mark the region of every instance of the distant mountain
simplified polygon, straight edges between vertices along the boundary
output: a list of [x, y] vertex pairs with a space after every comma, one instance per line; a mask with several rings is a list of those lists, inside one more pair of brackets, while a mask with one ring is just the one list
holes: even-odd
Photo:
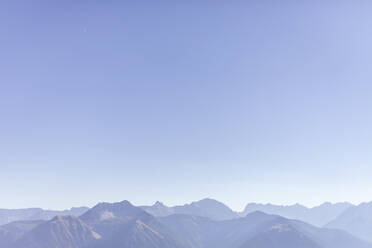
[[213, 221], [207, 218], [183, 215], [173, 215], [160, 218], [163, 223], [168, 226], [188, 240], [188, 244], [193, 248], [270, 248], [274, 247], [281, 248], [354, 248], [371, 248], [372, 245], [358, 239], [343, 231], [320, 228], [315, 227], [300, 221], [291, 220], [275, 215], [270, 215], [260, 212], [254, 212], [242, 218], [224, 221]]
[[150, 206], [140, 206], [143, 210], [154, 216], [158, 217], [162, 217], [174, 214], [174, 208], [166, 206], [161, 202], [157, 201], [154, 205]]
[[35, 222], [29, 221], [11, 223], [0, 227], [0, 240], [1, 248], [104, 248], [108, 247], [113, 248], [189, 248], [180, 237], [160, 222], [154, 217], [141, 209], [132, 205], [127, 201], [116, 203], [101, 203], [89, 210], [80, 217], [68, 216], [58, 216], [51, 220]]
[[[195, 214], [195, 209], [203, 209], [214, 208], [220, 214], [225, 208], [212, 200], [207, 199], [200, 202], [187, 205], [186, 214], [174, 214], [163, 217], [155, 217], [138, 207], [133, 206], [130, 202], [126, 201], [115, 203], [100, 203], [79, 217], [71, 216], [59, 216], [47, 221], [25, 221], [15, 222], [0, 226], [0, 248], [7, 248], [270, 248], [274, 247], [279, 248], [372, 248], [372, 244], [361, 240], [344, 231], [334, 229], [320, 228], [296, 220], [292, 220], [276, 215], [271, 215], [258, 211], [251, 213], [244, 217], [217, 221], [210, 218], [200, 216], [201, 211]], [[217, 213], [211, 211], [212, 215]]]
[[102, 235], [102, 239], [89, 247], [90, 248], [105, 248], [107, 247], [114, 248], [187, 248], [180, 238], [168, 228], [158, 221], [157, 219], [140, 208], [134, 206], [127, 201], [116, 203], [100, 203], [81, 216], [81, 219], [93, 228], [97, 232]]
[[94, 232], [91, 228], [78, 218], [73, 216], [57, 216], [51, 220], [43, 223], [34, 228], [14, 243], [16, 244], [10, 247], [14, 248], [79, 248], [84, 247], [100, 238], [100, 235]]
[[301, 216], [305, 215], [308, 209], [308, 208], [299, 204], [283, 206], [282, 205], [266, 204], [252, 203], [248, 203], [250, 204], [247, 204], [243, 212], [239, 214], [244, 217], [245, 216], [253, 212], [260, 211], [269, 214], [279, 215], [284, 217], [291, 218], [293, 217], [291, 216]]
[[367, 203], [363, 203], [357, 206], [352, 206], [354, 207], [349, 208], [334, 220], [328, 223], [325, 227], [332, 228], [336, 228], [340, 229], [345, 230], [357, 237], [364, 239], [372, 243], [372, 202]]
[[257, 211], [261, 211], [270, 214], [279, 215], [287, 218], [300, 220], [311, 224], [320, 227], [326, 224], [337, 217], [343, 212], [354, 205], [347, 203], [335, 203], [337, 204], [326, 203], [312, 208], [308, 208], [299, 204], [292, 205], [286, 206], [282, 206], [270, 204], [261, 204], [251, 203], [246, 206], [244, 211], [239, 216], [244, 216], [250, 213]]
[[147, 212], [153, 215], [158, 217], [162, 217], [167, 216], [173, 214], [183, 214], [207, 217], [213, 220], [226, 220], [235, 218], [239, 217], [237, 213], [232, 210], [224, 204], [218, 201], [211, 199], [205, 199], [180, 206], [168, 207], [163, 204], [159, 202], [156, 203], [152, 206], [142, 206], [141, 208]]
[[200, 248], [209, 247], [210, 244], [215, 237], [217, 232], [217, 230], [220, 226], [218, 222], [205, 217], [186, 215], [178, 214], [168, 216], [159, 218], [158, 218], [162, 223], [170, 228], [184, 238], [189, 247], [194, 248]]
[[165, 226], [161, 224], [153, 217], [149, 217], [149, 219], [145, 220], [142, 219], [132, 220], [118, 228], [113, 233], [94, 245], [88, 247], [90, 248], [108, 248], [106, 247], [115, 248], [189, 248], [181, 239]]
[[68, 215], [79, 216], [88, 210], [90, 208], [84, 207], [79, 207], [77, 208], [72, 208], [69, 210], [64, 210], [60, 211], [56, 210], [45, 210], [40, 208], [18, 209], [0, 209], [0, 226], [11, 222], [17, 221], [38, 220], [49, 220], [53, 219], [56, 215]]
[[79, 217], [88, 224], [91, 225], [101, 224], [103, 222], [127, 221], [137, 217], [145, 212], [141, 209], [132, 205], [129, 201], [121, 201], [123, 202], [111, 203], [100, 203], [95, 206]]
[[343, 212], [354, 205], [346, 202], [344, 203], [324, 203], [318, 206], [312, 208], [308, 208], [299, 204], [284, 206], [269, 204], [248, 203], [243, 212], [236, 213], [224, 204], [215, 200], [209, 198], [205, 199], [180, 206], [169, 207], [160, 202], [156, 202], [153, 206], [141, 206], [142, 209], [156, 217], [163, 217], [175, 214], [182, 214], [206, 217], [215, 220], [225, 220], [243, 217], [252, 212], [259, 211], [269, 214], [279, 215], [291, 219], [297, 219], [319, 227], [323, 226], [340, 215]]
[[311, 239], [297, 230], [290, 224], [278, 224], [273, 226], [272, 226], [265, 231], [255, 236], [244, 243], [240, 248], [258, 248], [256, 247], [265, 248], [273, 248], [271, 247], [280, 248], [321, 248], [321, 246]]
[[32, 217], [43, 211], [41, 208], [30, 208], [26, 209], [0, 209], [0, 225], [3, 225], [11, 222], [23, 220], [36, 220]]
[[176, 206], [173, 208], [175, 214], [184, 214], [200, 216], [207, 217], [213, 220], [226, 220], [236, 218], [238, 217], [237, 213], [236, 213], [224, 204], [218, 201], [211, 199], [206, 198], [202, 200], [181, 206]]
[[60, 210], [62, 211], [54, 210], [44, 210], [32, 216], [33, 219], [40, 220], [48, 220], [52, 219], [57, 216], [65, 216], [69, 215], [74, 216], [79, 216], [89, 210], [89, 208], [87, 207], [74, 207], [68, 210]]

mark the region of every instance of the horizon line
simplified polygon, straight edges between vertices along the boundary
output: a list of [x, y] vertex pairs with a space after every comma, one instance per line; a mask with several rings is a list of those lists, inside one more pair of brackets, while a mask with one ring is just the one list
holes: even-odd
[[8, 208], [6, 207], [4, 208], [0, 206], [0, 210], [12, 210], [35, 209], [41, 209], [45, 211], [59, 211], [70, 210], [74, 208], [83, 208], [81, 207], [92, 208], [101, 203], [116, 203], [120, 202], [127, 201], [131, 204], [136, 207], [151, 206], [155, 205], [156, 203], [160, 203], [167, 207], [173, 208], [172, 207], [188, 205], [204, 200], [213, 200], [223, 204], [234, 212], [239, 213], [243, 213], [247, 205], [251, 204], [264, 205], [269, 205], [281, 207], [288, 207], [297, 205], [305, 208], [310, 209], [326, 204], [330, 204], [332, 205], [344, 203], [345, 204], [349, 204], [355, 206], [359, 206], [359, 205], [372, 202], [372, 201], [362, 201], [357, 203], [350, 201], [325, 201], [321, 203], [310, 206], [297, 202], [289, 204], [284, 204], [269, 202], [256, 202], [252, 201], [245, 204], [243, 210], [237, 210], [231, 207], [224, 202], [213, 198], [206, 197], [199, 200], [188, 202], [181, 204], [168, 204], [160, 200], [155, 201], [151, 204], [135, 204], [131, 201], [126, 199], [118, 201], [102, 201], [98, 202], [93, 205], [89, 206], [91, 204], [83, 205], [72, 206], [68, 208], [45, 208], [40, 206], [24, 207]]

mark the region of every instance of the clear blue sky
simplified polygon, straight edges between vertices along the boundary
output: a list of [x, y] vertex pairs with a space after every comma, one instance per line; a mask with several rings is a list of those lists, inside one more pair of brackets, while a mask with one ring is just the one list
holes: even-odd
[[100, 1], [96, 0], [36, 1], [4, 0], [0, 5], [0, 208], [30, 207], [35, 206], [59, 209], [82, 205], [91, 206], [100, 201], [118, 201], [127, 199], [136, 204], [150, 204], [157, 200], [172, 205], [208, 197], [216, 198], [239, 210], [250, 201], [289, 204], [298, 202], [310, 206], [326, 201], [350, 201], [355, 203], [372, 200], [372, 14], [372, 4], [367, 1], [252, 1], [134, 1]]

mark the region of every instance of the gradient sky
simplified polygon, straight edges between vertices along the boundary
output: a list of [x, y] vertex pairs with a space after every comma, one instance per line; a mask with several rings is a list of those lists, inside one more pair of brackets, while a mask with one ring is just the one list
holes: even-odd
[[32, 1], [4, 0], [0, 5], [0, 208], [42, 207], [59, 209], [83, 205], [93, 206], [96, 202], [129, 200], [135, 204], [151, 204], [158, 199], [171, 206], [207, 197], [215, 198], [240, 211], [247, 202], [290, 204], [298, 202], [310, 206], [326, 201], [350, 201], [356, 203], [372, 200], [372, 4], [367, 1], [289, 1], [139, 1], [99, 0]]

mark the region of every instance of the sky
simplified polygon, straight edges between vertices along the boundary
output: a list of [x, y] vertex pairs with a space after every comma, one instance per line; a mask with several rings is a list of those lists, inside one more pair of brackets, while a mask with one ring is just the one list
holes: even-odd
[[5, 0], [0, 3], [0, 208], [41, 207], [51, 209], [62, 209], [74, 206], [92, 206], [101, 201], [115, 202], [126, 199], [137, 205], [151, 204], [158, 200], [170, 205], [182, 204], [208, 197], [219, 200], [236, 210], [242, 210], [247, 202], [317, 205], [325, 201], [333, 202], [346, 201], [358, 203], [372, 200], [372, 60], [372, 4], [367, 1], [297, 1], [293, 0], [275, 1], [266, 0], [236, 1], [141, 1], [97, 0], [35, 1]]

